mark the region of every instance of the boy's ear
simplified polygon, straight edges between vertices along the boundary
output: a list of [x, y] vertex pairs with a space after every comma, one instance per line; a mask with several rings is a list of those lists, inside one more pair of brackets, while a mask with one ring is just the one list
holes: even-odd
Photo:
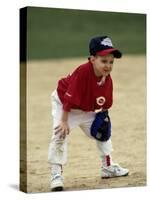
[[89, 58], [92, 63], [94, 62], [95, 58], [95, 56], [91, 55]]

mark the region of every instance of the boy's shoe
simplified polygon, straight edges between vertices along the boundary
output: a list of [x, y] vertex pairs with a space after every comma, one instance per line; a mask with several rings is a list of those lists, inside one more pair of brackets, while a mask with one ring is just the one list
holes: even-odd
[[51, 179], [51, 191], [62, 191], [64, 187], [63, 180], [63, 179], [62, 175], [58, 174], [54, 175], [53, 175]]
[[117, 164], [113, 164], [107, 167], [102, 166], [101, 171], [101, 178], [111, 178], [116, 177], [127, 176], [129, 174], [129, 170], [121, 167], [121, 166]]

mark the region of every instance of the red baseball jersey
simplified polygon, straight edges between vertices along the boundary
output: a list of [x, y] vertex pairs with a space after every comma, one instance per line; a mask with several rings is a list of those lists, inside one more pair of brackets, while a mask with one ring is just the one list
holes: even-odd
[[94, 111], [97, 109], [108, 109], [112, 106], [113, 100], [113, 85], [111, 76], [109, 74], [106, 78], [104, 84], [100, 85], [100, 80], [101, 82], [102, 77], [98, 77], [95, 75], [92, 63], [89, 60], [87, 63], [83, 64], [76, 68], [72, 74], [70, 74], [66, 77], [58, 81], [58, 85], [57, 89], [58, 95], [63, 105], [63, 109], [69, 112], [71, 108], [72, 109], [80, 109], [84, 111]]

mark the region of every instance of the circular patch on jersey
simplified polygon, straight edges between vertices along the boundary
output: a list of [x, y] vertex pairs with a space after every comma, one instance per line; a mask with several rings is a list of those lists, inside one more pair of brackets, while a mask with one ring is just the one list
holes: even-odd
[[98, 97], [96, 100], [97, 104], [101, 106], [104, 105], [105, 101], [106, 101], [105, 97], [101, 96], [102, 97]]

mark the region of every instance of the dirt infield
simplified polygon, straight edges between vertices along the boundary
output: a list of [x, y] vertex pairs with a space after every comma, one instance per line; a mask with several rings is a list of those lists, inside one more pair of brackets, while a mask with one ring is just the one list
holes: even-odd
[[[98, 152], [94, 140], [89, 139], [79, 128], [73, 130], [69, 135], [68, 152], [68, 162], [64, 169], [65, 189], [66, 191], [73, 190], [120, 187], [137, 186], [142, 186], [146, 185], [146, 60], [144, 56], [125, 56], [120, 60], [116, 60], [112, 74], [114, 82], [114, 102], [113, 106], [110, 110], [110, 114], [112, 122], [112, 139], [114, 151], [113, 152], [113, 160], [119, 163], [125, 167], [129, 168], [130, 172], [129, 176], [125, 177], [104, 180], [100, 179], [100, 162]], [[47, 161], [49, 140], [50, 141], [52, 124], [50, 94], [56, 87], [58, 79], [68, 74], [77, 66], [82, 63], [86, 62], [86, 58], [80, 58], [78, 59], [70, 59], [39, 61], [34, 61], [28, 62], [27, 69], [27, 143], [28, 147], [27, 154], [28, 192], [46, 192], [50, 191], [49, 184], [49, 179], [50, 169]]]

